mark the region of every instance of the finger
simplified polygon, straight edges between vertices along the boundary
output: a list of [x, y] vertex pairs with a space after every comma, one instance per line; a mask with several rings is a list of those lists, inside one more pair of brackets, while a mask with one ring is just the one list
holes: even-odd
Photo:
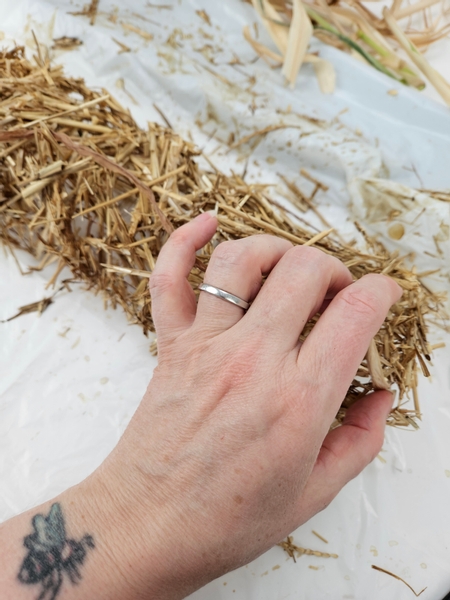
[[[234, 241], [220, 243], [214, 251], [205, 274], [204, 282], [233, 294], [250, 303], [260, 290], [263, 275], [271, 271], [281, 258], [293, 245], [286, 240], [268, 235], [261, 234]], [[244, 315], [243, 309], [203, 291], [200, 295], [197, 310], [196, 324], [200, 327], [216, 334], [228, 329], [237, 323]]]
[[320, 381], [320, 393], [315, 396], [326, 400], [327, 404], [316, 407], [320, 412], [325, 411], [326, 418], [330, 424], [339, 405], [342, 401], [369, 346], [371, 340], [381, 326], [392, 304], [399, 300], [402, 290], [392, 279], [381, 275], [370, 274], [363, 277], [338, 293], [324, 312], [300, 349], [298, 363], [301, 372], [316, 387]]
[[246, 316], [245, 325], [249, 330], [262, 323], [269, 343], [279, 351], [289, 351], [295, 347], [306, 322], [320, 309], [326, 297], [331, 297], [352, 282], [351, 274], [341, 261], [315, 248], [304, 246], [296, 246], [286, 253], [271, 273]]
[[300, 508], [302, 523], [327, 506], [345, 485], [362, 471], [376, 456], [380, 451], [383, 443], [386, 419], [392, 407], [393, 399], [393, 394], [385, 390], [375, 392], [359, 400], [348, 409], [343, 425], [329, 432], [325, 438], [310, 477], [304, 489], [300, 502]]
[[181, 330], [191, 325], [195, 317], [196, 307], [196, 301], [194, 293], [187, 278], [195, 262], [195, 253], [207, 243], [215, 233], [217, 226], [217, 219], [209, 213], [203, 213], [190, 222], [174, 231], [160, 252], [153, 272], [150, 279], [150, 289], [152, 300], [152, 314], [159, 342], [171, 337]]

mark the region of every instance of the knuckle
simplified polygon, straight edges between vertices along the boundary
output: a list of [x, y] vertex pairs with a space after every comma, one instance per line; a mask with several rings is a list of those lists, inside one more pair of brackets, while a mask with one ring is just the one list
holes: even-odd
[[293, 243], [286, 239], [272, 235], [266, 234], [258, 234], [250, 238], [250, 239], [254, 238], [255, 240], [262, 239], [266, 245], [270, 248], [282, 248], [285, 253], [291, 250], [295, 247]]
[[366, 317], [372, 317], [378, 314], [379, 310], [379, 299], [372, 291], [360, 287], [350, 286], [345, 288], [340, 295], [340, 300], [352, 309], [352, 311], [358, 315]]
[[171, 273], [159, 272], [154, 271], [150, 278], [149, 287], [151, 295], [154, 296], [160, 294], [162, 294], [171, 288], [175, 283]]
[[172, 232], [170, 236], [168, 241], [171, 245], [180, 246], [185, 246], [191, 238], [191, 236], [188, 231], [183, 228], [185, 227], [180, 227]]
[[213, 266], [221, 269], [225, 268], [245, 265], [249, 260], [250, 252], [238, 241], [226, 241], [218, 245], [214, 251], [211, 260]]
[[314, 271], [322, 270], [326, 268], [331, 264], [334, 259], [318, 249], [307, 246], [294, 246], [289, 252], [289, 257], [293, 262], [298, 263], [304, 268], [310, 268]]
[[250, 383], [256, 379], [262, 364], [262, 357], [260, 336], [257, 333], [253, 338], [241, 341], [240, 345], [234, 347], [223, 355], [221, 365], [219, 369], [232, 386], [242, 386], [247, 387]]

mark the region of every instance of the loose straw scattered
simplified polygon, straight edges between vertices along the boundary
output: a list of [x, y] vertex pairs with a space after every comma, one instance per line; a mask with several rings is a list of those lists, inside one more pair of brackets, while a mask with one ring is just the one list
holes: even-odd
[[[335, 240], [330, 226], [318, 233], [305, 229], [267, 195], [267, 186], [246, 183], [238, 175], [226, 176], [216, 169], [202, 170], [196, 161], [199, 151], [168, 128], [150, 122], [146, 130], [140, 129], [127, 111], [108, 93], [91, 91], [81, 79], [65, 77], [61, 67], [51, 65], [40, 51], [35, 65], [25, 58], [23, 47], [0, 53], [0, 237], [7, 249], [21, 248], [35, 257], [34, 271], [56, 264], [50, 285], [54, 285], [63, 267], [69, 267], [76, 281], [84, 281], [89, 288], [104, 295], [106, 305], [121, 306], [131, 322], [141, 326], [145, 334], [154, 330], [148, 283], [160, 250], [172, 231], [204, 211], [215, 210], [218, 218], [218, 232], [197, 258], [189, 279], [195, 291], [201, 282], [210, 256], [217, 243], [263, 233], [278, 235], [297, 244], [314, 245], [326, 253], [340, 258], [356, 280], [368, 273], [384, 273], [394, 278], [404, 290], [403, 297], [391, 310], [361, 365], [336, 418], [336, 424], [342, 422], [348, 406], [377, 388], [397, 387], [399, 403], [387, 418], [390, 425], [416, 427], [421, 415], [417, 394], [418, 371], [427, 376], [431, 349], [427, 342], [427, 316], [438, 318], [443, 298], [429, 291], [397, 255], [389, 253], [381, 244], [367, 237], [367, 252]], [[317, 320], [317, 315], [307, 325], [300, 338], [305, 339]], [[407, 408], [403, 405], [410, 395], [415, 407]]]

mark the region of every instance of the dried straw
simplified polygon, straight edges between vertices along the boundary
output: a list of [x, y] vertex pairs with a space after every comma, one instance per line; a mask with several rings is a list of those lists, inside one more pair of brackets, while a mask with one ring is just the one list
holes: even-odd
[[[401, 257], [390, 253], [378, 242], [368, 239], [369, 251], [365, 252], [330, 238], [329, 229], [316, 235], [300, 226], [290, 212], [285, 211], [267, 196], [265, 186], [245, 183], [238, 175], [226, 176], [214, 168], [208, 171], [200, 169], [195, 159], [199, 153], [192, 144], [182, 139], [169, 128], [150, 123], [147, 130], [140, 129], [126, 110], [106, 92], [100, 94], [88, 89], [82, 80], [66, 77], [60, 67], [54, 67], [40, 54], [33, 65], [24, 56], [23, 47], [0, 53], [0, 238], [8, 249], [22, 248], [37, 259], [36, 271], [55, 263], [53, 285], [64, 266], [69, 267], [75, 280], [86, 282], [89, 288], [104, 294], [106, 304], [122, 307], [132, 323], [140, 324], [145, 334], [154, 330], [147, 282], [160, 250], [171, 232], [203, 211], [215, 209], [219, 223], [217, 234], [197, 258], [189, 279], [194, 289], [200, 284], [213, 247], [222, 241], [263, 233], [275, 234], [298, 244], [314, 244], [326, 253], [340, 258], [357, 279], [367, 273], [384, 273], [394, 278], [404, 289], [404, 296], [391, 310], [360, 367], [335, 422], [340, 422], [349, 406], [375, 388], [398, 387], [400, 404], [389, 415], [388, 424], [416, 427], [421, 415], [416, 392], [418, 369], [426, 375], [431, 349], [427, 342], [426, 316], [439, 311], [441, 299], [422, 285], [414, 273], [403, 265]], [[414, 408], [406, 409], [403, 404], [407, 393], [414, 397]], [[315, 316], [302, 333], [303, 340], [316, 322]]]

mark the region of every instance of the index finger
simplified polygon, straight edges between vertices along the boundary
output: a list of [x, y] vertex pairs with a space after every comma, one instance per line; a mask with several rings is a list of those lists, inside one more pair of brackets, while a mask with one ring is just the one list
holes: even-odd
[[390, 308], [401, 296], [402, 290], [391, 278], [382, 275], [368, 274], [344, 289], [335, 296], [320, 318], [300, 349], [298, 360], [300, 371], [315, 379], [321, 388], [318, 397], [323, 398], [326, 403], [322, 408], [329, 413], [331, 422], [353, 379], [361, 362], [366, 354], [371, 340], [380, 328], [388, 313]]
[[159, 342], [172, 339], [178, 333], [192, 324], [196, 313], [196, 302], [195, 295], [187, 279], [191, 270], [195, 263], [196, 251], [200, 249], [212, 238], [217, 228], [217, 220], [209, 213], [202, 213], [191, 221], [175, 230], [161, 250], [154, 270], [151, 276], [149, 285], [152, 301], [152, 314]]

